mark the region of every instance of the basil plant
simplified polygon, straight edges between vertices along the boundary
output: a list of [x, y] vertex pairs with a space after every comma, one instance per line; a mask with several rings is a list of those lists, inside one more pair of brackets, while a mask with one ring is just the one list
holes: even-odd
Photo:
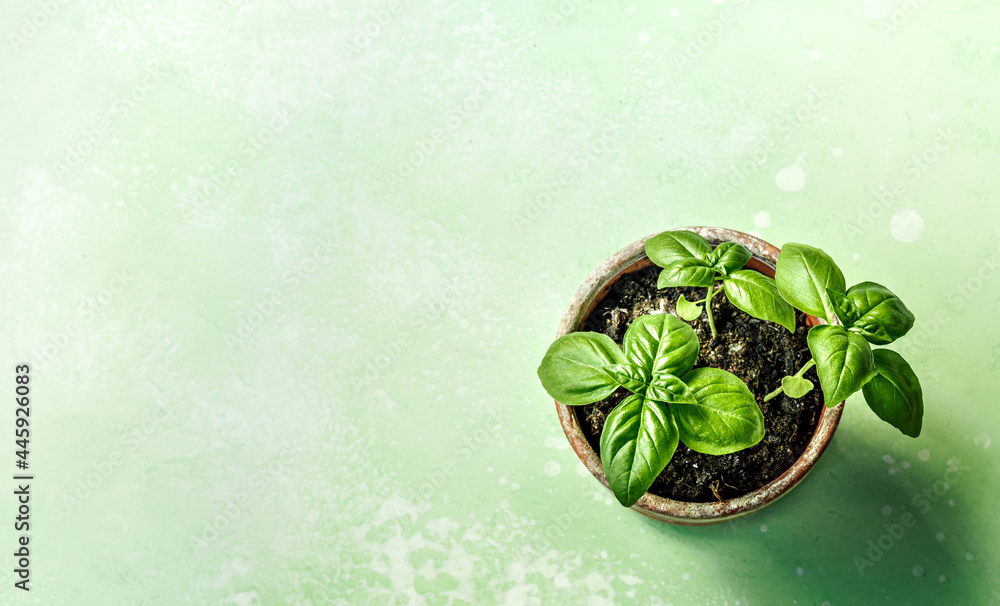
[[695, 451], [713, 455], [729, 454], [757, 444], [764, 436], [764, 418], [755, 398], [745, 383], [731, 373], [715, 368], [692, 368], [701, 349], [693, 328], [671, 314], [650, 314], [638, 318], [629, 326], [624, 337], [624, 352], [608, 335], [592, 332], [574, 332], [559, 338], [549, 348], [537, 371], [545, 391], [560, 403], [573, 406], [586, 405], [605, 399], [621, 386], [630, 392], [608, 415], [600, 439], [601, 461], [611, 489], [622, 505], [631, 506], [646, 492], [671, 459], [680, 441]]
[[[645, 241], [645, 254], [657, 265], [663, 268], [658, 278], [657, 288], [678, 287], [707, 287], [706, 298], [691, 302], [681, 295], [677, 304], [678, 315], [685, 320], [692, 321], [700, 317], [703, 303], [713, 339], [717, 336], [711, 305], [712, 298], [723, 289], [732, 304], [747, 313], [762, 320], [776, 322], [794, 333], [795, 321], [794, 308], [780, 296], [774, 280], [756, 271], [743, 269], [752, 256], [751, 252], [739, 243], [723, 242], [713, 249], [710, 243], [698, 234], [683, 230], [663, 232]], [[720, 279], [723, 284], [716, 290], [715, 285]]]
[[[783, 392], [793, 398], [802, 396], [813, 388], [812, 383], [801, 376], [814, 364], [827, 406], [833, 406], [860, 390], [868, 405], [877, 416], [910, 437], [917, 437], [921, 431], [923, 404], [921, 385], [909, 364], [896, 352], [883, 348], [873, 349], [871, 345], [886, 345], [905, 335], [914, 324], [914, 316], [896, 295], [882, 285], [872, 282], [862, 282], [847, 289], [843, 272], [823, 250], [802, 244], [790, 243], [783, 247], [777, 261], [775, 280], [781, 296], [797, 309], [825, 320], [831, 324], [814, 326], [808, 333], [808, 345], [813, 356], [799, 372], [782, 380], [782, 385], [766, 397], [767, 401]], [[840, 325], [832, 325], [835, 317]]]

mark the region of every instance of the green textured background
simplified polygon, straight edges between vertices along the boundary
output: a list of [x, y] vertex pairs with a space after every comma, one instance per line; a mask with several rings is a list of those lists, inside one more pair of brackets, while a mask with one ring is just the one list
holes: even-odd
[[[32, 365], [32, 592], [14, 589], [14, 481], [0, 482], [0, 603], [60, 605], [287, 604], [1000, 604], [997, 386], [1000, 341], [994, 322], [1000, 293], [1000, 118], [1000, 6], [988, 1], [712, 2], [352, 2], [259, 0], [139, 2], [6, 2], [0, 10], [0, 318], [4, 331], [1, 380], [13, 399], [15, 363]], [[623, 509], [581, 468], [534, 373], [569, 299], [586, 276], [609, 255], [650, 232], [686, 225], [715, 225], [822, 247], [838, 260], [850, 283], [875, 279], [901, 295], [919, 319], [901, 349], [922, 378], [926, 407], [923, 435], [911, 440], [876, 420], [859, 395], [851, 398], [833, 444], [805, 482], [778, 504], [748, 519], [711, 528], [672, 528]], [[855, 563], [905, 510], [918, 522], [861, 576]], [[14, 471], [13, 404], [0, 418], [0, 468]], [[925, 512], [912, 498], [940, 484], [950, 466], [961, 477]]]

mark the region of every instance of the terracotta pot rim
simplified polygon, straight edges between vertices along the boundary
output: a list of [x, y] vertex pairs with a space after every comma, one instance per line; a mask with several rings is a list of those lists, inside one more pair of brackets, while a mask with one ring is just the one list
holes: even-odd
[[[815, 464], [829, 443], [840, 420], [844, 402], [824, 408], [813, 436], [803, 453], [789, 469], [767, 485], [740, 497], [712, 503], [695, 503], [674, 500], [647, 493], [631, 508], [655, 519], [676, 524], [701, 525], [721, 522], [754, 512], [776, 501], [800, 482]], [[588, 277], [575, 294], [560, 323], [557, 338], [576, 330], [614, 282], [635, 265], [646, 258], [643, 244], [652, 234], [627, 246], [604, 262]], [[729, 229], [708, 227], [686, 227], [674, 229], [691, 231], [704, 237], [714, 245], [724, 241], [737, 242], [747, 247], [754, 256], [750, 263], [760, 272], [772, 275], [780, 249], [754, 236]], [[610, 490], [600, 459], [585, 437], [573, 408], [556, 402], [556, 407], [563, 430], [580, 460], [599, 481]], [[822, 319], [806, 316], [810, 324], [823, 323]]]

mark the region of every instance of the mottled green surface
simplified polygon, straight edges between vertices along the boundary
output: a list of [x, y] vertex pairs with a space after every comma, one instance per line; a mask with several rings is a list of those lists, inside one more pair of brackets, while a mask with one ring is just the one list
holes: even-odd
[[[32, 365], [31, 593], [15, 589], [14, 482], [0, 484], [0, 603], [57, 605], [291, 604], [987, 604], [1000, 598], [997, 374], [1000, 346], [995, 317], [1000, 291], [1000, 107], [999, 5], [981, 1], [675, 2], [336, 3], [323, 0], [54, 1], [6, 2], [0, 10], [0, 261], [3, 383], [13, 399], [15, 363]], [[859, 395], [851, 398], [833, 444], [807, 480], [780, 503], [749, 519], [711, 528], [668, 527], [621, 508], [576, 462], [534, 373], [571, 295], [595, 266], [628, 243], [655, 231], [685, 225], [717, 225], [821, 247], [838, 260], [850, 283], [875, 279], [902, 296], [918, 319], [902, 351], [922, 379], [927, 411], [922, 436], [912, 440], [876, 420]], [[862, 576], [855, 562], [907, 511], [917, 520]], [[13, 403], [0, 420], [0, 467], [14, 473]], [[936, 487], [947, 492], [934, 503], [913, 496]]]

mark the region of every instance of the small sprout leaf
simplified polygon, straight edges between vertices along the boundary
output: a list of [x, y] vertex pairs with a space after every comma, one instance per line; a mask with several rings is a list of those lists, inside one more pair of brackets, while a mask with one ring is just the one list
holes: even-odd
[[814, 386], [812, 382], [802, 377], [791, 376], [787, 376], [783, 378], [781, 383], [783, 392], [789, 397], [794, 399], [801, 398], [812, 390]]
[[690, 302], [681, 294], [677, 303], [676, 308], [678, 315], [684, 320], [690, 322], [699, 318], [702, 313], [702, 309], [701, 305]]

